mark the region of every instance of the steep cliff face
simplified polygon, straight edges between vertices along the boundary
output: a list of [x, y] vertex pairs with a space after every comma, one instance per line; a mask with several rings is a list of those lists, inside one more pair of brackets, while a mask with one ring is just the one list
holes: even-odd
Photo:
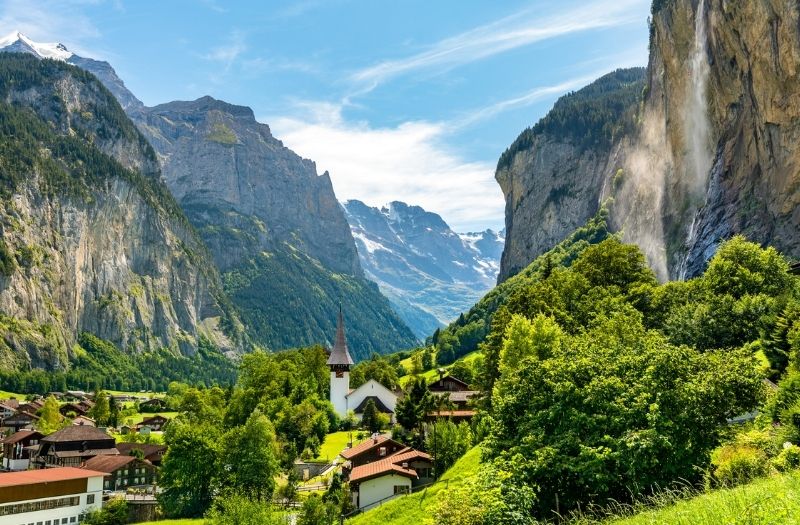
[[65, 366], [77, 334], [88, 331], [129, 351], [171, 348], [176, 352], [193, 353], [202, 334], [228, 350], [241, 347], [241, 325], [222, 292], [219, 276], [210, 261], [206, 249], [161, 180], [155, 154], [106, 88], [90, 74], [63, 63], [10, 53], [0, 55], [0, 184], [0, 226], [2, 230], [0, 293], [2, 367], [34, 366], [53, 369]]
[[551, 248], [597, 213], [606, 181], [615, 171], [617, 152], [616, 141], [632, 128], [632, 116], [644, 87], [645, 69], [635, 68], [611, 73], [577, 92], [562, 97], [547, 116], [533, 127], [524, 131], [502, 156], [495, 175], [506, 199], [506, 240], [499, 277], [501, 282], [528, 266], [532, 260]]
[[[650, 91], [645, 104], [666, 115], [667, 133], [674, 170], [666, 176], [667, 200], [664, 211], [670, 272], [673, 276], [694, 275], [700, 272], [720, 241], [738, 232], [757, 242], [769, 244], [790, 255], [800, 256], [800, 191], [800, 35], [800, 8], [797, 3], [777, 0], [754, 0], [743, 2], [716, 0], [671, 0], [654, 5], [653, 32], [649, 73]], [[698, 48], [708, 68], [705, 93], [700, 94], [704, 103], [698, 109], [706, 115], [709, 127], [707, 138], [700, 135], [706, 161], [698, 171], [687, 153], [697, 139], [696, 120], [687, 115], [686, 93], [691, 94], [694, 87], [686, 84], [694, 79], [691, 62]], [[699, 183], [699, 198], [685, 189]], [[679, 214], [682, 207], [696, 211], [688, 216]]]
[[323, 342], [335, 332], [335, 316], [341, 303], [347, 314], [352, 349], [356, 358], [365, 358], [373, 352], [384, 353], [413, 346], [417, 341], [376, 287], [364, 277], [349, 227], [327, 173], [318, 176], [314, 162], [300, 157], [271, 135], [269, 127], [256, 121], [251, 109], [205, 97], [191, 102], [174, 102], [130, 112], [132, 117], [157, 151], [167, 184], [213, 254], [216, 265], [222, 271], [225, 286], [255, 341], [274, 350]]
[[381, 290], [390, 300], [394, 308], [420, 339], [424, 339], [468, 309], [495, 284], [503, 243], [502, 236], [490, 230], [464, 234], [455, 233], [439, 215], [401, 202], [393, 202], [381, 208], [371, 207], [358, 200], [350, 200], [343, 205], [358, 248], [360, 261], [368, 277], [378, 283]]

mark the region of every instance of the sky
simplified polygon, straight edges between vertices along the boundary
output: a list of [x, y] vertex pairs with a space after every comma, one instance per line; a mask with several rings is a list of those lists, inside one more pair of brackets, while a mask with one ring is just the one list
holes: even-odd
[[431, 0], [385, 1], [367, 0], [233, 1], [211, 0], [0, 0], [0, 35], [19, 30], [37, 42], [61, 42], [78, 55], [109, 61], [131, 91], [147, 105], [208, 96], [251, 107], [259, 121], [269, 125], [274, 135], [303, 157], [315, 160], [319, 173], [329, 171], [339, 200], [358, 199], [376, 207], [398, 199], [438, 213], [458, 232], [504, 227], [504, 199], [493, 175], [498, 157], [523, 130], [545, 115], [557, 98], [616, 68], [647, 65], [649, 0], [599, 0], [521, 1]]

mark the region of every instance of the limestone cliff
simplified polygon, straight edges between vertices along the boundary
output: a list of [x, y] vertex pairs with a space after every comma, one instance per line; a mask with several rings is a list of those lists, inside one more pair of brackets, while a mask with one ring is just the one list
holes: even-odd
[[219, 278], [203, 244], [161, 180], [156, 156], [108, 90], [89, 73], [64, 63], [17, 54], [1, 54], [0, 59], [0, 201], [0, 301], [2, 341], [0, 345], [0, 368], [31, 366], [54, 369], [65, 367], [77, 334], [88, 331], [129, 351], [168, 348], [188, 354], [194, 352], [201, 334], [231, 351], [241, 347], [241, 324], [224, 296]]
[[[642, 96], [630, 102], [629, 110], [618, 113], [620, 122], [635, 122], [634, 126], [623, 125], [611, 141], [577, 155], [575, 149], [565, 145], [558, 131], [541, 129], [532, 140], [513, 146], [498, 166], [497, 178], [506, 195], [508, 240], [500, 277], [507, 278], [554, 244], [564, 232], [581, 223], [601, 200], [609, 199], [612, 228], [622, 231], [627, 239], [641, 245], [661, 279], [698, 275], [721, 241], [739, 232], [759, 243], [772, 245], [790, 256], [800, 257], [800, 191], [800, 81], [800, 8], [797, 3], [772, 0], [734, 2], [727, 0], [657, 0], [653, 5], [649, 62]], [[552, 192], [569, 195], [573, 192], [581, 198], [553, 203]]]

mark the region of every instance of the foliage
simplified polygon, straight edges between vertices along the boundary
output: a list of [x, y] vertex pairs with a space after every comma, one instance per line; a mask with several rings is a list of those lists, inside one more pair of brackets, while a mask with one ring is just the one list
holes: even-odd
[[546, 135], [555, 140], [569, 141], [581, 149], [592, 148], [605, 149], [618, 137], [634, 129], [635, 121], [634, 116], [643, 90], [646, 70], [643, 68], [617, 69], [576, 92], [572, 92], [559, 98], [549, 113], [532, 127], [525, 129], [500, 157], [497, 170], [509, 168], [517, 152], [529, 149], [537, 136]]
[[110, 408], [108, 395], [105, 392], [101, 391], [95, 393], [95, 403], [89, 412], [89, 416], [93, 418], [99, 426], [103, 426], [107, 425], [110, 414]]
[[214, 500], [214, 505], [207, 514], [205, 524], [210, 525], [285, 525], [286, 521], [281, 515], [273, 510], [270, 502], [250, 499], [245, 496], [233, 493], [235, 494], [226, 494]]
[[259, 500], [266, 501], [270, 499], [275, 487], [275, 477], [278, 472], [277, 449], [275, 431], [270, 421], [256, 409], [250, 416], [244, 426], [230, 429], [222, 438], [224, 445], [221, 451], [222, 472], [224, 485], [238, 494], [243, 494]]
[[350, 386], [355, 389], [370, 380], [374, 380], [390, 389], [394, 389], [399, 386], [397, 370], [396, 365], [392, 363], [387, 359], [376, 354], [372, 354], [370, 358], [357, 364], [351, 368], [350, 377]]
[[83, 517], [82, 523], [89, 525], [124, 525], [128, 523], [128, 505], [124, 498], [118, 497], [111, 499], [103, 505], [102, 509], [90, 513]]
[[767, 476], [770, 472], [770, 464], [764, 452], [755, 447], [736, 444], [723, 445], [712, 454], [712, 467], [710, 480], [713, 486], [730, 487], [751, 482], [755, 479]]
[[437, 475], [447, 470], [473, 446], [473, 437], [470, 425], [464, 422], [457, 424], [451, 421], [443, 420], [431, 424], [426, 430], [426, 448], [434, 458]]
[[404, 396], [398, 400], [395, 409], [396, 418], [399, 424], [409, 431], [415, 430], [422, 434], [422, 426], [426, 416], [435, 406], [435, 399], [427, 387], [426, 381], [422, 378], [415, 378], [406, 389]]
[[369, 399], [364, 408], [361, 424], [372, 433], [378, 432], [380, 429], [380, 422], [378, 416], [378, 412], [375, 403], [373, 399]]
[[39, 412], [39, 419], [36, 423], [37, 429], [44, 434], [49, 434], [63, 427], [62, 419], [63, 419], [59, 411], [60, 406], [55, 397], [51, 395], [46, 398], [42, 407]]
[[339, 517], [337, 506], [332, 502], [327, 502], [321, 497], [317, 495], [312, 495], [304, 501], [297, 518], [297, 525], [329, 525], [335, 522]]

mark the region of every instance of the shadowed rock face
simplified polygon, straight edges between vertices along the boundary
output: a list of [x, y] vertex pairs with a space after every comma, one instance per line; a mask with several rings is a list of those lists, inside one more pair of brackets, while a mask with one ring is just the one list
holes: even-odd
[[[250, 108], [232, 105], [209, 97], [190, 102], [172, 102], [137, 112], [133, 117], [158, 153], [167, 185], [207, 242], [220, 269], [225, 271], [240, 264], [251, 254], [287, 242], [332, 270], [354, 276], [362, 275], [354, 243], [343, 213], [336, 199], [328, 174], [317, 175], [315, 163], [297, 155], [272, 136], [268, 126], [257, 122]], [[235, 235], [219, 235], [215, 230], [226, 229]]]
[[[15, 108], [28, 108], [26, 129], [44, 126], [35, 149], [18, 142], [18, 136], [3, 136], [7, 154], [17, 160], [32, 150], [37, 158], [30, 167], [14, 170], [11, 177], [4, 178], [2, 190], [7, 197], [0, 200], [0, 220], [4, 248], [17, 261], [15, 269], [0, 279], [0, 312], [18, 321], [1, 323], [5, 342], [13, 351], [0, 357], [2, 367], [34, 366], [52, 369], [64, 368], [77, 334], [88, 331], [129, 351], [165, 348], [192, 354], [202, 333], [226, 350], [241, 349], [241, 328], [236, 315], [225, 302], [219, 277], [204, 246], [161, 180], [157, 160], [149, 145], [123, 113], [116, 100], [97, 80], [74, 67], [20, 55], [2, 54], [0, 64], [5, 68], [17, 65], [40, 75], [26, 83], [7, 84], [0, 110], [7, 115], [14, 115]], [[82, 149], [62, 137], [79, 138]]]
[[[800, 16], [796, 3], [771, 0], [728, 2], [721, 0], [670, 0], [661, 2], [653, 17], [650, 57], [642, 96], [632, 105], [636, 126], [618, 135], [605, 147], [578, 151], [557, 134], [543, 132], [514, 151], [496, 174], [506, 196], [507, 243], [499, 279], [507, 278], [556, 243], [563, 234], [584, 221], [600, 201], [612, 197], [611, 223], [628, 241], [639, 243], [662, 278], [690, 277], [699, 274], [722, 241], [739, 232], [753, 241], [774, 246], [789, 256], [800, 257], [800, 85]], [[706, 76], [698, 78], [698, 63]], [[709, 128], [698, 131], [698, 121]]]

